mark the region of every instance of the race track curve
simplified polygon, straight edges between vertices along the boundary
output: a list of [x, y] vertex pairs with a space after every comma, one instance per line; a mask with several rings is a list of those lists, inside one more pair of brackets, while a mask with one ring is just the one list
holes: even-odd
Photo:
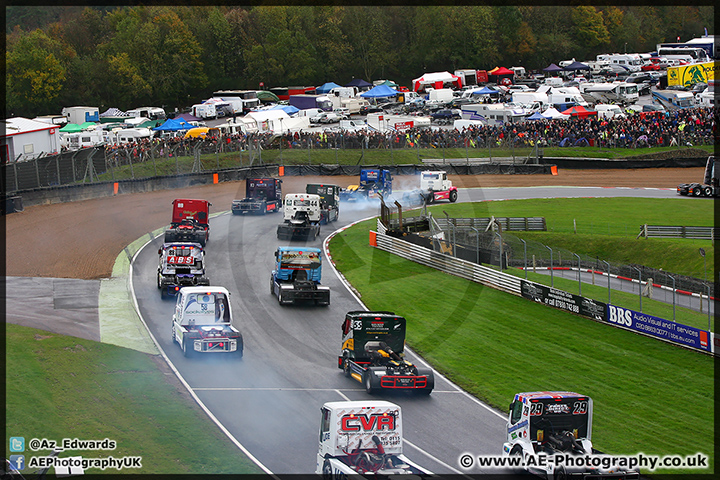
[[[340, 325], [346, 312], [363, 308], [324, 260], [323, 283], [331, 288], [330, 307], [303, 305], [281, 306], [269, 292], [270, 272], [273, 267], [273, 251], [277, 245], [306, 245], [320, 247], [322, 240], [334, 230], [357, 220], [377, 215], [377, 205], [351, 209], [342, 204], [339, 222], [322, 228], [321, 236], [314, 242], [280, 242], [274, 234], [281, 215], [253, 216], [233, 216], [228, 212], [211, 219], [211, 239], [207, 246], [206, 263], [211, 284], [224, 286], [230, 291], [235, 326], [242, 331], [245, 341], [245, 354], [242, 360], [221, 355], [208, 355], [185, 358], [178, 346], [171, 342], [172, 300], [162, 300], [156, 286], [157, 251], [162, 238], [155, 239], [138, 252], [133, 262], [132, 284], [140, 313], [165, 354], [199, 398], [230, 433], [273, 473], [314, 473], [320, 419], [319, 410], [325, 401], [385, 399], [399, 404], [403, 408], [405, 452], [408, 457], [435, 473], [497, 473], [474, 468], [465, 472], [457, 462], [462, 454], [499, 455], [505, 438], [505, 414], [486, 406], [437, 374], [435, 390], [428, 396], [405, 393], [382, 393], [371, 397], [366, 394], [361, 384], [345, 377], [336, 365], [340, 346]], [[676, 198], [675, 190], [585, 187], [462, 188], [458, 201], [497, 200], [515, 198], [581, 197], [637, 197]], [[408, 360], [423, 363], [410, 352]]]

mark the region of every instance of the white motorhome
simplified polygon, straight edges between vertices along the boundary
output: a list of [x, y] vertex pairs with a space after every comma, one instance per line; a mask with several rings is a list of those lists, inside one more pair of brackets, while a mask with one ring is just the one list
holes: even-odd
[[603, 54], [597, 55], [597, 61], [607, 61], [614, 65], [620, 65], [627, 68], [631, 72], [636, 72], [641, 71], [641, 68], [644, 64], [643, 60], [636, 54], [619, 54]]
[[479, 120], [487, 122], [490, 125], [495, 125], [507, 123], [518, 123], [524, 121], [527, 117], [528, 112], [524, 109], [497, 103], [493, 104], [467, 104], [462, 106], [461, 115], [462, 119], [467, 120]]
[[358, 87], [336, 87], [331, 89], [328, 93], [329, 96], [334, 96], [338, 97], [351, 98], [356, 96], [358, 92]]
[[511, 98], [512, 102], [526, 107], [531, 106], [535, 103], [539, 103], [542, 106], [548, 106], [548, 96], [546, 93], [542, 93], [529, 91], [527, 92], [513, 92]]
[[61, 147], [63, 147], [69, 150], [80, 150], [78, 149], [93, 147], [101, 145], [106, 142], [106, 140], [102, 130], [86, 130], [86, 131], [67, 133], [61, 133], [59, 138]]
[[96, 122], [100, 122], [99, 115], [99, 109], [96, 107], [77, 106], [75, 107], [65, 107], [61, 110], [61, 114], [67, 118], [69, 123], [74, 123], [80, 125], [87, 121]]
[[146, 118], [150, 120], [161, 120], [166, 118], [166, 113], [163, 108], [157, 107], [140, 107], [135, 109], [129, 110], [126, 113], [131, 117], [141, 117]]
[[595, 109], [598, 113], [598, 118], [602, 119], [621, 118], [626, 117], [620, 106], [612, 104], [596, 104]]
[[191, 114], [196, 117], [206, 119], [213, 119], [217, 118], [217, 113], [215, 104], [196, 104], [191, 107]]
[[638, 89], [636, 84], [623, 82], [618, 82], [614, 83], [588, 83], [582, 85], [583, 93], [590, 95], [598, 101], [602, 102], [613, 103], [632, 104], [637, 102], [639, 98]]
[[138, 142], [144, 139], [151, 139], [154, 133], [148, 128], [127, 128], [125, 129], [118, 129], [114, 130], [107, 135], [108, 142], [121, 144], [134, 142]]
[[537, 92], [547, 94], [547, 103], [551, 105], [557, 105], [558, 110], [562, 111], [574, 105], [580, 105], [587, 108], [589, 105], [577, 87], [551, 87], [543, 85], [538, 88]]

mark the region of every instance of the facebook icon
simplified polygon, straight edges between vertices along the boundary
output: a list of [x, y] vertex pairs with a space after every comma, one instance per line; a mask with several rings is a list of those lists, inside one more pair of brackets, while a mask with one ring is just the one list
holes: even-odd
[[25, 466], [25, 459], [24, 455], [11, 455], [9, 459], [11, 468], [12, 468], [18, 471], [24, 470]]

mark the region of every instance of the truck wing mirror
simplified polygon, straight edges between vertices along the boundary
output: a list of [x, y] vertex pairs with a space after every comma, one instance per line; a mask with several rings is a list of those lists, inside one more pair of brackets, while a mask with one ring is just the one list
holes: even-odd
[[275, 259], [278, 260], [278, 251], [275, 251], [274, 254]]
[[161, 255], [162, 253], [162, 248], [159, 248], [158, 250], [158, 254]]

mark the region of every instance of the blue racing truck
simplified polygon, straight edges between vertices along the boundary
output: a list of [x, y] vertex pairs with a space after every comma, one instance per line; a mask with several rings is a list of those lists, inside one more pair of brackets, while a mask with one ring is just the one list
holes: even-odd
[[345, 201], [356, 201], [364, 199], [373, 198], [380, 194], [385, 198], [389, 197], [392, 193], [392, 176], [389, 170], [381, 169], [362, 169], [360, 175], [360, 181], [358, 185], [350, 185], [346, 188], [340, 191], [340, 200]]
[[298, 247], [286, 247], [277, 247], [275, 254], [275, 268], [271, 274], [270, 293], [278, 298], [280, 305], [290, 304], [300, 300], [314, 301], [315, 304], [330, 305], [330, 287], [320, 285], [322, 273], [321, 269], [322, 255], [320, 248]]

